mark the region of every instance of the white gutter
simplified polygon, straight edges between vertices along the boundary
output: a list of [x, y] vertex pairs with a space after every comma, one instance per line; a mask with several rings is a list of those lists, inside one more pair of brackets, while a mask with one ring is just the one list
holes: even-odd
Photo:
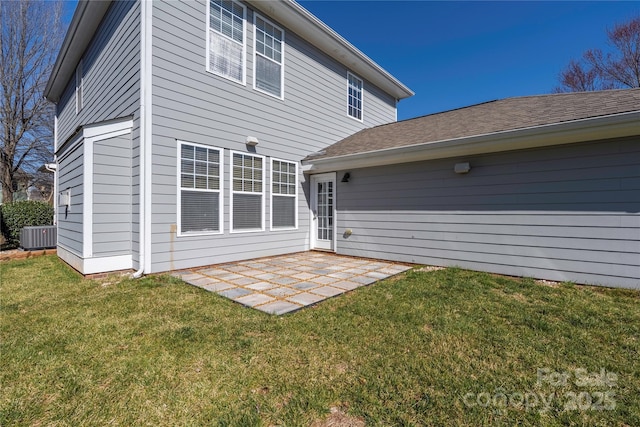
[[436, 141], [326, 158], [303, 160], [303, 171], [307, 173], [321, 173], [331, 171], [387, 165], [444, 158], [475, 155], [487, 153], [557, 145], [629, 136], [640, 135], [640, 111], [629, 112], [559, 123], [452, 139]]
[[150, 270], [150, 262], [151, 196], [151, 160], [152, 116], [151, 112], [152, 100], [151, 93], [152, 87], [151, 83], [152, 71], [151, 63], [152, 53], [152, 11], [153, 5], [151, 1], [141, 0], [141, 48], [140, 53], [141, 57], [140, 84], [140, 145], [139, 194], [139, 269], [132, 274], [132, 278], [138, 278]]

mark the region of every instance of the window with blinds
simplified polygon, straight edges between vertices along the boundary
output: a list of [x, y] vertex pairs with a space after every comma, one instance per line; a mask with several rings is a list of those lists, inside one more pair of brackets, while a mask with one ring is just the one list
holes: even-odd
[[282, 229], [297, 228], [297, 164], [281, 160], [271, 159], [271, 172], [272, 176], [271, 183], [271, 229]]
[[211, 0], [208, 2], [209, 8], [209, 18], [207, 70], [214, 73], [243, 84], [245, 80], [245, 7], [232, 0]]
[[178, 219], [178, 235], [209, 234], [222, 233], [221, 221], [222, 205], [222, 177], [223, 171], [222, 150], [190, 143], [179, 142], [178, 146], [180, 163], [178, 176], [179, 182]]
[[264, 198], [264, 157], [245, 153], [232, 152], [231, 179], [231, 227], [232, 231], [259, 231], [264, 230], [264, 219], [263, 214]]
[[363, 111], [363, 81], [354, 75], [349, 72], [347, 73], [348, 89], [348, 115], [358, 120], [362, 121]]
[[284, 34], [283, 30], [267, 21], [256, 14], [254, 18], [255, 59], [254, 64], [254, 88], [279, 98], [283, 98], [283, 69], [284, 63], [283, 56]]

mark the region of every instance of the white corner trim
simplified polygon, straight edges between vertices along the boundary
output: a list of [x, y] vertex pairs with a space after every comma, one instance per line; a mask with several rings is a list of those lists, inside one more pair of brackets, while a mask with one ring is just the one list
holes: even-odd
[[566, 144], [601, 140], [629, 136], [640, 135], [640, 111], [630, 112], [553, 124], [453, 139], [429, 142], [347, 155], [304, 161], [305, 173], [318, 173], [343, 169], [371, 167], [460, 156], [464, 156]]
[[83, 258], [91, 258], [93, 249], [93, 193], [94, 143], [107, 139], [128, 134], [132, 132], [133, 122], [132, 118], [110, 122], [105, 124], [98, 124], [86, 126], [78, 137], [78, 143], [84, 143], [83, 162], [83, 248], [82, 254]]
[[93, 139], [85, 139], [83, 157], [83, 240], [83, 258], [89, 258], [92, 256], [93, 244], [93, 164], [94, 160], [93, 151]]

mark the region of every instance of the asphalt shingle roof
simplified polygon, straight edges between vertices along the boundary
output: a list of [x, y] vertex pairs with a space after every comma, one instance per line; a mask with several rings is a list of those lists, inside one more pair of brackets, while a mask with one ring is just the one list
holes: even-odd
[[554, 94], [503, 99], [392, 123], [365, 129], [342, 140], [328, 147], [319, 154], [309, 156], [306, 160], [314, 160], [395, 148], [419, 144], [481, 135], [573, 121], [590, 118], [640, 110], [640, 88], [633, 89]]

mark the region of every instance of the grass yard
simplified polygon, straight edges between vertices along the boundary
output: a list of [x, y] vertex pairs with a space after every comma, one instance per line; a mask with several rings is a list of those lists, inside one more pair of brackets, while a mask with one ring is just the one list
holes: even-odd
[[1, 329], [0, 426], [51, 425], [255, 426], [390, 425], [590, 425], [640, 426], [640, 292], [569, 285], [543, 286], [530, 279], [515, 279], [456, 269], [427, 272], [413, 271], [279, 318], [246, 308], [167, 276], [148, 277], [135, 281], [120, 278], [98, 281], [84, 280], [53, 256], [0, 263]]

